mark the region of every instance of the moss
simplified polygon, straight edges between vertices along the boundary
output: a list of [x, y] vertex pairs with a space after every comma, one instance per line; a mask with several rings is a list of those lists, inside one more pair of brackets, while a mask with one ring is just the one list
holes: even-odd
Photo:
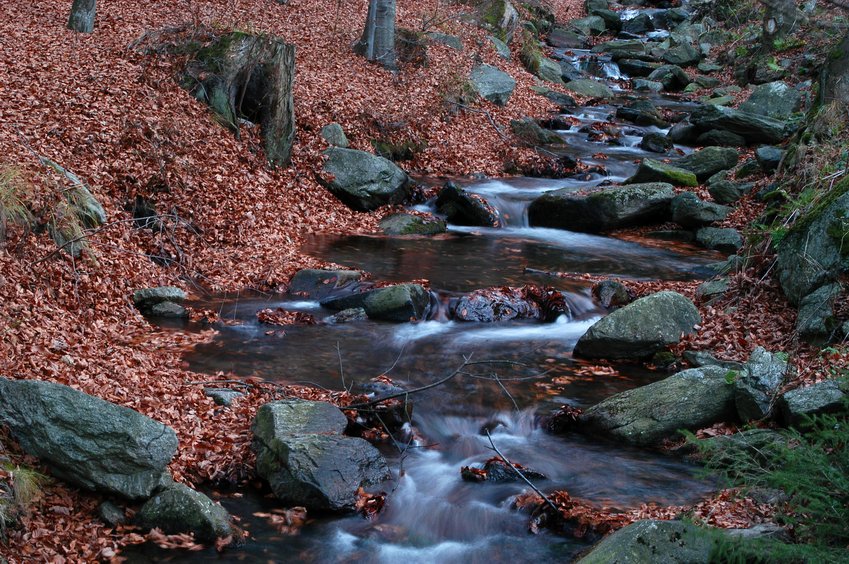
[[539, 70], [543, 56], [544, 56], [535, 37], [525, 28], [522, 35], [522, 46], [519, 55], [520, 60], [525, 68], [532, 74], [536, 74]]
[[504, 0], [490, 0], [482, 4], [480, 11], [480, 21], [483, 26], [493, 31], [496, 36], [501, 40], [506, 42], [507, 38], [507, 30], [501, 28], [501, 24], [505, 15], [505, 10], [506, 6]]
[[395, 142], [388, 140], [372, 139], [371, 144], [377, 154], [391, 161], [396, 161], [411, 160], [418, 153], [427, 148], [427, 141], [421, 141], [407, 140], [399, 142]]
[[[827, 209], [838, 199], [845, 194], [849, 193], [849, 177], [847, 177], [833, 187], [830, 191], [826, 192], [820, 201], [814, 205], [814, 207], [808, 211], [796, 221], [790, 230], [790, 233], [800, 233], [804, 231], [815, 221], [821, 216], [823, 212]], [[839, 230], [834, 232], [840, 237], [844, 237]], [[842, 223], [847, 222], [843, 218]]]

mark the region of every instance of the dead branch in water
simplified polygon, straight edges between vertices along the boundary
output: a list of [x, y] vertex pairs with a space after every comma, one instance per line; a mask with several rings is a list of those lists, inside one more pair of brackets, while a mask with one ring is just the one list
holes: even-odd
[[547, 495], [545, 494], [537, 487], [517, 468], [502, 454], [495, 444], [488, 429], [484, 429], [486, 435], [489, 441], [491, 450], [495, 452], [502, 462], [503, 462], [529, 486], [534, 490], [555, 513], [556, 515], [560, 515], [560, 511]]

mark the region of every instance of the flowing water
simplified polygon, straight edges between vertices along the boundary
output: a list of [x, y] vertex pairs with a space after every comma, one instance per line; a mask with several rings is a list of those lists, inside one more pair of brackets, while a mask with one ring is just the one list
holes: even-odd
[[[534, 283], [553, 286], [563, 291], [572, 313], [550, 324], [528, 321], [482, 324], [437, 320], [398, 324], [371, 321], [286, 327], [284, 335], [256, 322], [256, 311], [267, 307], [309, 312], [319, 320], [331, 314], [316, 302], [260, 298], [225, 299], [203, 305], [219, 308], [222, 318], [237, 322], [220, 326], [216, 339], [187, 357], [194, 371], [213, 373], [221, 370], [237, 376], [258, 376], [286, 383], [310, 383], [334, 389], [353, 387], [384, 373], [407, 389], [437, 381], [459, 366], [465, 359], [510, 361], [500, 365], [483, 365], [438, 387], [415, 395], [413, 422], [419, 440], [382, 445], [394, 478], [382, 488], [389, 493], [384, 511], [371, 522], [358, 516], [317, 518], [295, 536], [281, 535], [261, 517], [279, 506], [274, 500], [248, 489], [230, 494], [212, 492], [251, 534], [245, 547], [223, 552], [180, 553], [141, 546], [127, 553], [130, 561], [175, 561], [424, 562], [500, 562], [567, 561], [586, 546], [584, 542], [547, 533], [529, 535], [527, 515], [510, 508], [513, 497], [527, 489], [519, 483], [480, 484], [461, 481], [460, 467], [488, 460], [494, 454], [481, 429], [492, 429], [493, 442], [506, 456], [548, 476], [537, 484], [544, 490], [565, 489], [573, 496], [614, 508], [634, 508], [643, 503], [676, 504], [693, 502], [713, 486], [695, 478], [694, 466], [654, 451], [634, 449], [576, 435], [554, 436], [540, 428], [540, 418], [565, 404], [585, 407], [621, 391], [660, 379], [666, 375], [631, 366], [620, 366], [616, 376], [596, 372], [570, 355], [576, 341], [604, 312], [591, 300], [589, 284], [575, 277], [561, 278], [545, 275], [549, 271], [585, 273], [642, 279], [684, 280], [702, 277], [717, 255], [681, 244], [633, 243], [606, 237], [527, 226], [527, 206], [545, 191], [567, 188], [580, 190], [608, 181], [619, 182], [635, 171], [634, 160], [647, 155], [636, 146], [644, 133], [659, 130], [618, 123], [625, 134], [613, 145], [588, 140], [584, 125], [613, 120], [615, 106], [580, 107], [570, 117], [575, 124], [559, 132], [566, 143], [559, 151], [607, 169], [582, 179], [547, 180], [527, 178], [493, 179], [464, 183], [466, 189], [482, 196], [501, 212], [506, 224], [502, 229], [455, 227], [436, 237], [314, 236], [303, 250], [323, 259], [370, 272], [376, 280], [403, 281], [425, 278], [442, 298], [485, 287]], [[625, 78], [611, 60], [581, 51], [564, 54], [574, 66], [605, 81]], [[685, 112], [686, 104], [657, 97], [655, 103]]]

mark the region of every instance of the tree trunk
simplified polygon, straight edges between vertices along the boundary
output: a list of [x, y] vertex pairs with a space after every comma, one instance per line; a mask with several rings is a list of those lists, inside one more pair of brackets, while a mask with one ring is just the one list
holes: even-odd
[[828, 57], [828, 62], [821, 75], [820, 94], [820, 101], [824, 105], [835, 102], [845, 109], [849, 103], [849, 32], [831, 52]]
[[764, 14], [762, 42], [767, 51], [772, 50], [774, 46], [774, 42], [785, 37], [791, 33], [803, 17], [802, 13], [797, 9], [795, 0], [761, 0], [765, 8]]
[[365, 56], [368, 60], [380, 63], [384, 68], [396, 70], [395, 36], [396, 0], [370, 0], [365, 28], [360, 40], [355, 46], [355, 51]]
[[293, 85], [295, 70], [295, 46], [281, 41], [274, 41], [269, 61], [266, 65], [266, 96], [261, 121], [267, 159], [272, 166], [287, 166], [290, 162], [292, 146], [294, 142], [295, 127], [293, 95]]
[[84, 33], [91, 33], [94, 28], [96, 8], [96, 0], [74, 0], [71, 11], [67, 27], [72, 30]]

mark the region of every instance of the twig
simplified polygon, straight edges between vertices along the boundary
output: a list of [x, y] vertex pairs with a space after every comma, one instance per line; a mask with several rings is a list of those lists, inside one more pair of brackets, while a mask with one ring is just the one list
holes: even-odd
[[502, 131], [496, 123], [490, 112], [484, 109], [474, 108], [458, 102], [451, 101], [449, 102], [467, 111], [484, 114], [488, 119], [491, 124], [502, 139], [506, 141], [510, 140], [508, 136]]
[[549, 497], [538, 488], [517, 468], [502, 454], [495, 444], [488, 429], [484, 429], [486, 435], [490, 443], [491, 448], [506, 465], [515, 473], [530, 487], [537, 493], [552, 510], [554, 510], [556, 515], [561, 515], [560, 511], [555, 504], [551, 501]]

